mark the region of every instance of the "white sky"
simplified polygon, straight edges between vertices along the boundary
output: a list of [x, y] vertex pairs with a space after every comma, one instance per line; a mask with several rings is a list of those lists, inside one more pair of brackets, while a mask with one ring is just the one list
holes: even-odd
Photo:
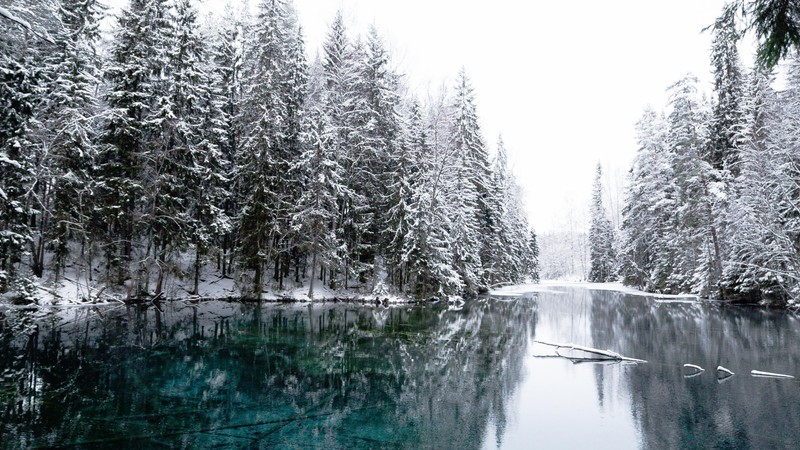
[[[574, 0], [570, 1], [514, 0], [471, 1], [463, 0], [293, 0], [305, 32], [309, 57], [316, 55], [337, 9], [342, 10], [351, 35], [362, 34], [374, 23], [392, 53], [395, 65], [422, 99], [437, 92], [443, 83], [450, 87], [460, 67], [465, 67], [474, 87], [485, 140], [493, 153], [498, 134], [502, 133], [516, 176], [525, 189], [530, 219], [538, 232], [559, 231], [579, 224], [568, 224], [582, 215], [589, 201], [595, 166], [600, 160], [610, 178], [625, 176], [635, 153], [634, 125], [647, 104], [661, 110], [666, 101], [665, 89], [690, 71], [699, 77], [710, 93], [710, 33], [700, 33], [720, 12], [725, 0]], [[224, 0], [199, 0], [201, 13], [219, 9]]]

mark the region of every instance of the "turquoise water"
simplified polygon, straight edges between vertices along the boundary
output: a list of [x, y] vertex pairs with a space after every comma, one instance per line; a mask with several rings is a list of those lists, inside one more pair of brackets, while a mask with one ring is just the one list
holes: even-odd
[[[659, 303], [650, 298], [565, 287], [556, 292], [474, 300], [457, 309], [446, 305], [378, 307], [339, 303], [314, 304], [173, 303], [147, 307], [77, 308], [31, 312], [0, 309], [0, 442], [3, 448], [49, 447], [112, 448], [796, 448], [800, 437], [800, 385], [798, 381], [750, 377], [751, 369], [800, 375], [800, 322], [796, 315], [776, 311], [678, 303]], [[533, 341], [568, 342], [617, 351], [627, 356], [649, 360], [644, 364], [589, 362], [553, 357], [553, 349]], [[683, 363], [701, 364], [707, 371], [688, 379]], [[716, 365], [728, 367], [737, 375], [718, 381]]]

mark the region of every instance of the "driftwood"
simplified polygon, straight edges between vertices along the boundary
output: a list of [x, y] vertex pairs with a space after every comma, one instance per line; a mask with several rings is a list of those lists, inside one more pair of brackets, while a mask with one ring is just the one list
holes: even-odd
[[724, 374], [725, 377], [734, 375], [734, 372], [722, 366], [718, 366], [716, 370], [717, 370], [718, 374], [720, 373]]
[[[646, 363], [647, 361], [641, 359], [631, 358], [609, 350], [604, 350], [573, 344], [568, 344], [552, 343], [536, 340], [533, 342], [557, 348], [555, 352], [557, 356], [572, 360], [593, 360], [595, 361], [608, 360], [639, 363]], [[594, 355], [598, 355], [601, 358], [576, 358], [563, 355], [559, 352], [562, 349], [579, 351]]]
[[790, 379], [794, 379], [795, 377], [791, 375], [775, 373], [759, 371], [757, 370], [752, 370], [751, 375], [755, 377], [777, 378]]
[[690, 378], [698, 376], [704, 372], [705, 370], [701, 367], [697, 365], [691, 364], [684, 364], [683, 367], [687, 369], [691, 369], [693, 371], [692, 372], [684, 375], [685, 378]]
[[726, 380], [730, 378], [734, 375], [734, 372], [722, 366], [718, 366], [716, 370], [717, 372], [717, 376], [718, 382], [721, 382]]

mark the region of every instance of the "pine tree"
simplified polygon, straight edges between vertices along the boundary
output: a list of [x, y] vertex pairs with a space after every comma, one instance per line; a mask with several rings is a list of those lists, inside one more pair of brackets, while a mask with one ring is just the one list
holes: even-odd
[[294, 33], [293, 24], [285, 3], [279, 0], [263, 0], [259, 6], [259, 13], [251, 32], [253, 37], [248, 49], [242, 117], [250, 126], [246, 131], [237, 163], [243, 196], [240, 200], [240, 211], [238, 219], [239, 241], [239, 252], [246, 268], [253, 271], [253, 293], [259, 298], [263, 288], [263, 273], [270, 259], [276, 266], [276, 278], [282, 278], [281, 255], [286, 249], [282, 242], [287, 236], [292, 210], [298, 189], [291, 177], [287, 175], [299, 153], [298, 137], [302, 91], [304, 67], [296, 67], [301, 62], [297, 56], [302, 54], [302, 43]]
[[427, 151], [426, 137], [422, 125], [419, 104], [414, 100], [407, 105], [406, 114], [400, 122], [401, 127], [398, 131], [397, 141], [393, 151], [387, 155], [390, 169], [385, 175], [387, 182], [387, 202], [381, 231], [384, 251], [389, 269], [389, 277], [393, 285], [401, 291], [405, 290], [409, 277], [410, 255], [404, 251], [414, 237], [412, 229], [417, 206], [414, 202], [414, 192], [418, 187], [421, 174], [420, 160]]
[[90, 247], [89, 221], [93, 207], [92, 184], [92, 169], [97, 153], [96, 137], [99, 125], [96, 119], [99, 115], [100, 108], [96, 94], [100, 79], [99, 60], [95, 47], [99, 39], [100, 6], [93, 0], [62, 0], [58, 10], [62, 27], [56, 36], [57, 48], [49, 58], [51, 72], [48, 89], [49, 107], [41, 109], [44, 144], [49, 147], [52, 181], [52, 215], [53, 227], [47, 238], [51, 240], [57, 280], [69, 257], [68, 244], [71, 239], [77, 239], [81, 245], [81, 257], [85, 256], [86, 247]]
[[708, 109], [697, 92], [697, 79], [693, 76], [688, 76], [671, 86], [669, 125], [668, 144], [673, 150], [675, 158], [673, 162], [678, 203], [675, 239], [676, 250], [675, 271], [671, 280], [667, 280], [673, 292], [693, 292], [710, 295], [716, 292], [722, 269], [721, 242], [713, 214], [714, 200], [712, 193], [717, 188], [713, 182], [713, 167], [700, 156], [708, 138]]
[[[133, 0], [121, 14], [111, 51], [111, 59], [106, 66], [105, 77], [109, 84], [106, 98], [109, 108], [107, 121], [102, 138], [104, 144], [99, 151], [96, 174], [98, 204], [94, 221], [97, 234], [103, 236], [106, 261], [107, 275], [119, 284], [132, 275], [130, 271], [135, 242], [142, 232], [136, 226], [148, 224], [141, 220], [142, 194], [147, 188], [141, 181], [152, 180], [152, 174], [145, 171], [145, 163], [151, 156], [151, 146], [158, 135], [160, 123], [151, 121], [156, 114], [158, 96], [165, 92], [163, 72], [167, 65], [167, 40], [170, 35], [169, 11], [165, 0]], [[136, 289], [146, 289], [141, 283]]]
[[615, 254], [613, 246], [614, 240], [613, 228], [607, 216], [602, 197], [602, 168], [599, 162], [596, 168], [592, 197], [592, 203], [590, 211], [591, 224], [589, 232], [590, 258], [591, 267], [588, 279], [592, 282], [605, 282], [612, 281], [616, 278], [615, 261]]
[[491, 185], [493, 192], [491, 197], [495, 203], [494, 209], [497, 218], [494, 230], [494, 251], [491, 252], [491, 283], [508, 282], [518, 283], [531, 275], [533, 260], [531, 255], [529, 227], [527, 217], [525, 212], [520, 188], [517, 184], [513, 174], [509, 168], [505, 146], [501, 136], [498, 140], [497, 151], [492, 172], [493, 177]]
[[488, 164], [488, 158], [481, 134], [475, 107], [473, 90], [463, 69], [458, 76], [451, 106], [451, 119], [449, 133], [449, 148], [452, 155], [452, 164], [448, 178], [451, 182], [449, 187], [447, 200], [451, 207], [451, 215], [454, 261], [454, 266], [461, 276], [468, 294], [473, 294], [484, 288], [486, 280], [483, 265], [484, 259], [488, 264], [489, 250], [481, 236], [492, 236], [496, 218], [490, 208], [488, 181], [491, 177]]
[[[743, 120], [742, 104], [744, 80], [737, 45], [739, 34], [736, 27], [734, 10], [725, 7], [724, 13], [718, 18], [713, 26], [714, 33], [711, 56], [714, 78], [714, 87], [717, 97], [713, 107], [709, 144], [709, 148], [705, 158], [712, 167], [718, 171], [726, 171], [734, 176], [738, 175], [738, 154], [742, 132]], [[717, 178], [726, 178], [724, 174], [719, 174]]]
[[667, 290], [667, 281], [671, 278], [674, 267], [675, 249], [671, 243], [674, 236], [674, 217], [677, 205], [672, 149], [667, 144], [667, 132], [665, 119], [654, 111], [648, 109], [637, 124], [637, 137], [639, 148], [630, 175], [623, 212], [623, 220], [621, 228], [620, 273], [625, 284], [650, 291], [661, 292]]
[[750, 76], [750, 91], [744, 108], [747, 118], [741, 151], [741, 173], [735, 180], [734, 191], [737, 195], [731, 205], [729, 232], [727, 238], [729, 250], [723, 276], [724, 298], [732, 300], [746, 300], [755, 302], [765, 299], [787, 300], [791, 288], [787, 285], [786, 270], [793, 258], [789, 237], [784, 232], [777, 206], [781, 203], [780, 173], [785, 162], [777, 138], [778, 125], [783, 114], [777, 95], [771, 87], [774, 78], [772, 74], [756, 68]]
[[292, 215], [302, 193], [303, 186], [301, 174], [297, 173], [296, 167], [303, 151], [302, 136], [304, 124], [304, 113], [307, 94], [306, 89], [308, 72], [302, 31], [296, 23], [296, 18], [289, 14], [288, 29], [289, 27], [286, 74], [282, 82], [282, 86], [286, 100], [286, 118], [284, 122], [285, 135], [282, 147], [284, 150], [277, 164], [273, 168], [276, 178], [280, 181], [277, 186], [282, 210], [278, 212], [278, 223], [279, 237], [277, 243], [277, 259], [275, 263], [275, 272], [273, 278], [278, 279], [278, 288], [283, 290], [283, 279], [288, 276], [293, 260], [295, 267], [295, 281], [299, 282], [300, 264], [298, 244], [291, 235], [291, 227]]
[[19, 286], [26, 278], [26, 274], [20, 273], [17, 267], [23, 257], [26, 245], [32, 241], [32, 234], [27, 221], [29, 214], [28, 206], [25, 201], [25, 193], [30, 183], [31, 165], [25, 147], [25, 137], [29, 121], [34, 112], [33, 95], [37, 82], [35, 73], [31, 70], [33, 55], [23, 33], [4, 22], [0, 36], [0, 101], [4, 106], [0, 111], [0, 294], [12, 289], [17, 290]]
[[537, 283], [540, 281], [540, 273], [539, 258], [540, 252], [537, 235], [535, 230], [531, 229], [529, 238], [528, 245], [530, 251], [526, 266], [526, 273], [532, 282]]
[[418, 162], [416, 181], [413, 186], [408, 212], [409, 232], [404, 238], [403, 260], [407, 261], [408, 284], [409, 292], [418, 298], [428, 298], [432, 296], [446, 297], [460, 294], [464, 289], [464, 282], [455, 267], [450, 204], [448, 203], [449, 175], [452, 171], [452, 151], [448, 146], [446, 128], [450, 125], [443, 94], [440, 103], [430, 105], [426, 125], [420, 112], [412, 110], [409, 118], [408, 143]]
[[[336, 228], [344, 243], [338, 249], [341, 267], [331, 270], [328, 280], [331, 287], [336, 288], [341, 282], [346, 289], [354, 280], [363, 282], [370, 271], [374, 256], [373, 236], [369, 236], [370, 225], [374, 219], [367, 194], [370, 185], [369, 158], [365, 135], [366, 121], [368, 111], [360, 65], [363, 49], [360, 45], [352, 45], [347, 36], [341, 12], [338, 12], [331, 25], [326, 40], [323, 45], [323, 73], [326, 88], [324, 92], [324, 110], [335, 132], [333, 143], [335, 153], [343, 170], [342, 184], [345, 188], [339, 194], [338, 203], [340, 210]], [[361, 157], [368, 158], [362, 165]]]
[[[223, 215], [231, 219], [238, 214], [238, 199], [243, 197], [237, 176], [238, 172], [237, 157], [241, 150], [244, 131], [241, 111], [242, 101], [242, 76], [245, 42], [244, 36], [247, 23], [242, 13], [237, 13], [228, 5], [225, 9], [220, 26], [212, 36], [211, 63], [208, 71], [210, 78], [210, 109], [218, 111], [216, 130], [221, 133], [217, 146], [221, 154], [221, 160], [225, 165], [220, 169], [226, 180], [226, 193], [219, 206]], [[216, 245], [219, 249], [217, 260], [217, 268], [223, 277], [229, 276], [234, 251], [234, 228], [229, 224], [216, 235]]]
[[310, 255], [310, 272], [308, 296], [313, 300], [315, 283], [318, 277], [324, 282], [326, 274], [330, 268], [339, 263], [337, 249], [341, 244], [341, 239], [337, 235], [335, 226], [339, 209], [337, 202], [340, 192], [345, 188], [341, 185], [342, 169], [337, 160], [332, 143], [334, 142], [334, 132], [325, 113], [315, 107], [310, 111], [308, 119], [308, 130], [305, 137], [306, 147], [298, 164], [306, 180], [302, 194], [298, 201], [296, 212], [293, 216], [292, 225], [305, 252]]

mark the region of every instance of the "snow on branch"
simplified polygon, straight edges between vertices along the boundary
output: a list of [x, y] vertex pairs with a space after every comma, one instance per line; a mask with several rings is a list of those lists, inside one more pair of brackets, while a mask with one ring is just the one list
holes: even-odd
[[716, 370], [717, 370], [718, 374], [722, 374], [726, 377], [734, 375], [734, 372], [722, 366], [718, 366]]
[[706, 370], [701, 367], [697, 365], [691, 364], [684, 364], [683, 367], [687, 369], [690, 369], [692, 371], [689, 373], [684, 375], [685, 378], [691, 378], [700, 375]]
[[0, 7], [0, 16], [1, 16], [16, 23], [29, 30], [31, 30], [31, 26], [29, 22], [17, 17], [8, 10], [6, 8]]
[[0, 17], [2, 17], [13, 22], [14, 22], [35, 35], [43, 39], [52, 44], [56, 44], [52, 39], [37, 32], [32, 28], [29, 22], [16, 16], [12, 12], [5, 8], [0, 7]]
[[751, 375], [755, 377], [779, 378], [788, 379], [794, 379], [795, 377], [791, 375], [775, 373], [761, 371], [755, 370], [751, 370]]

